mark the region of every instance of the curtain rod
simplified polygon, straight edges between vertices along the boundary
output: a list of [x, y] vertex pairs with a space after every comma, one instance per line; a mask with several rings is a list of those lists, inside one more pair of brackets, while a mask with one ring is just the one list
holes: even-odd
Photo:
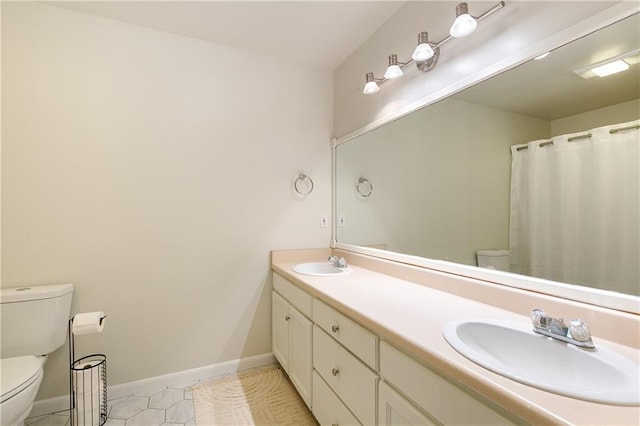
[[[640, 123], [635, 125], [619, 128], [614, 128], [609, 130], [609, 134], [614, 134], [620, 131], [636, 129], [640, 129]], [[566, 140], [571, 143], [572, 141], [590, 138], [592, 137], [592, 133], [587, 133], [587, 134], [571, 137]], [[539, 144], [540, 148], [541, 147], [549, 145], [553, 145], [553, 140], [547, 140]], [[517, 148], [516, 147], [516, 151], [525, 150], [529, 147], [525, 145]]]

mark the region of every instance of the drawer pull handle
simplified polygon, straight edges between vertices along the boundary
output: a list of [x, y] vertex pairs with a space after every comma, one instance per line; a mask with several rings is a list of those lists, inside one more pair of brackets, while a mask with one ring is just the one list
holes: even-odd
[[288, 321], [292, 318], [288, 315], [286, 317], [285, 315], [285, 320]]
[[338, 423], [332, 423], [332, 425], [330, 426], [339, 426]]
[[340, 373], [339, 369], [335, 368], [334, 367], [331, 371], [332, 375], [334, 376], [338, 376], [339, 372]]
[[331, 329], [333, 333], [337, 333], [339, 330], [339, 326], [337, 325], [332, 325]]

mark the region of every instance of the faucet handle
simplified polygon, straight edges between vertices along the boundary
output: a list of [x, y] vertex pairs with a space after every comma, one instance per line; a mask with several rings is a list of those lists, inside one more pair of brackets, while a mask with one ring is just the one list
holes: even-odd
[[341, 268], [346, 268], [347, 264], [346, 260], [342, 257], [334, 256], [330, 256], [328, 260], [330, 262], [335, 266]]
[[585, 342], [591, 340], [591, 335], [590, 331], [588, 327], [582, 320], [578, 319], [574, 319], [570, 321], [569, 330], [570, 337], [575, 340], [581, 342]]
[[539, 328], [543, 328], [546, 326], [541, 322], [543, 322], [543, 318], [546, 318], [546, 315], [544, 311], [540, 309], [533, 309], [531, 312], [531, 319], [534, 326], [534, 327]]

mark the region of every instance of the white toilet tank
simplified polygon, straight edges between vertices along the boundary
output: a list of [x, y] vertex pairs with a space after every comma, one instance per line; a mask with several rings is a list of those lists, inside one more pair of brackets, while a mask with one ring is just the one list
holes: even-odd
[[68, 327], [73, 289], [73, 284], [54, 284], [56, 285], [29, 286], [14, 288], [0, 288], [0, 330], [2, 338], [0, 357], [5, 358], [27, 355], [33, 355], [37, 356], [51, 353], [65, 343]]
[[504, 271], [509, 271], [510, 267], [509, 250], [478, 250], [476, 253], [478, 266], [486, 268], [499, 270]]

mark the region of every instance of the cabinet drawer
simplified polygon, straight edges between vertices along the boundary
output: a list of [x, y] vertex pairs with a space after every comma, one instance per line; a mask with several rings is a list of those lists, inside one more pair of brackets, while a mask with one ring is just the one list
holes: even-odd
[[380, 426], [411, 425], [437, 426], [438, 424], [415, 407], [383, 381], [379, 381], [379, 400], [378, 404], [379, 410], [378, 417]]
[[375, 370], [377, 367], [377, 346], [378, 338], [373, 334], [347, 317], [327, 305], [318, 299], [313, 299], [313, 318], [315, 323], [357, 356], [371, 368]]
[[361, 425], [358, 421], [333, 392], [314, 369], [313, 376], [313, 413], [321, 426], [334, 426]]
[[273, 275], [273, 285], [274, 289], [304, 315], [310, 319], [312, 316], [312, 296], [308, 294], [303, 290], [293, 284], [275, 272]]
[[366, 425], [376, 424], [376, 393], [378, 377], [363, 363], [317, 326], [313, 328], [313, 364], [315, 369], [337, 395], [351, 410], [360, 422]]
[[513, 424], [513, 422], [467, 393], [385, 342], [380, 342], [380, 374], [384, 379], [392, 384], [419, 407], [443, 424]]

